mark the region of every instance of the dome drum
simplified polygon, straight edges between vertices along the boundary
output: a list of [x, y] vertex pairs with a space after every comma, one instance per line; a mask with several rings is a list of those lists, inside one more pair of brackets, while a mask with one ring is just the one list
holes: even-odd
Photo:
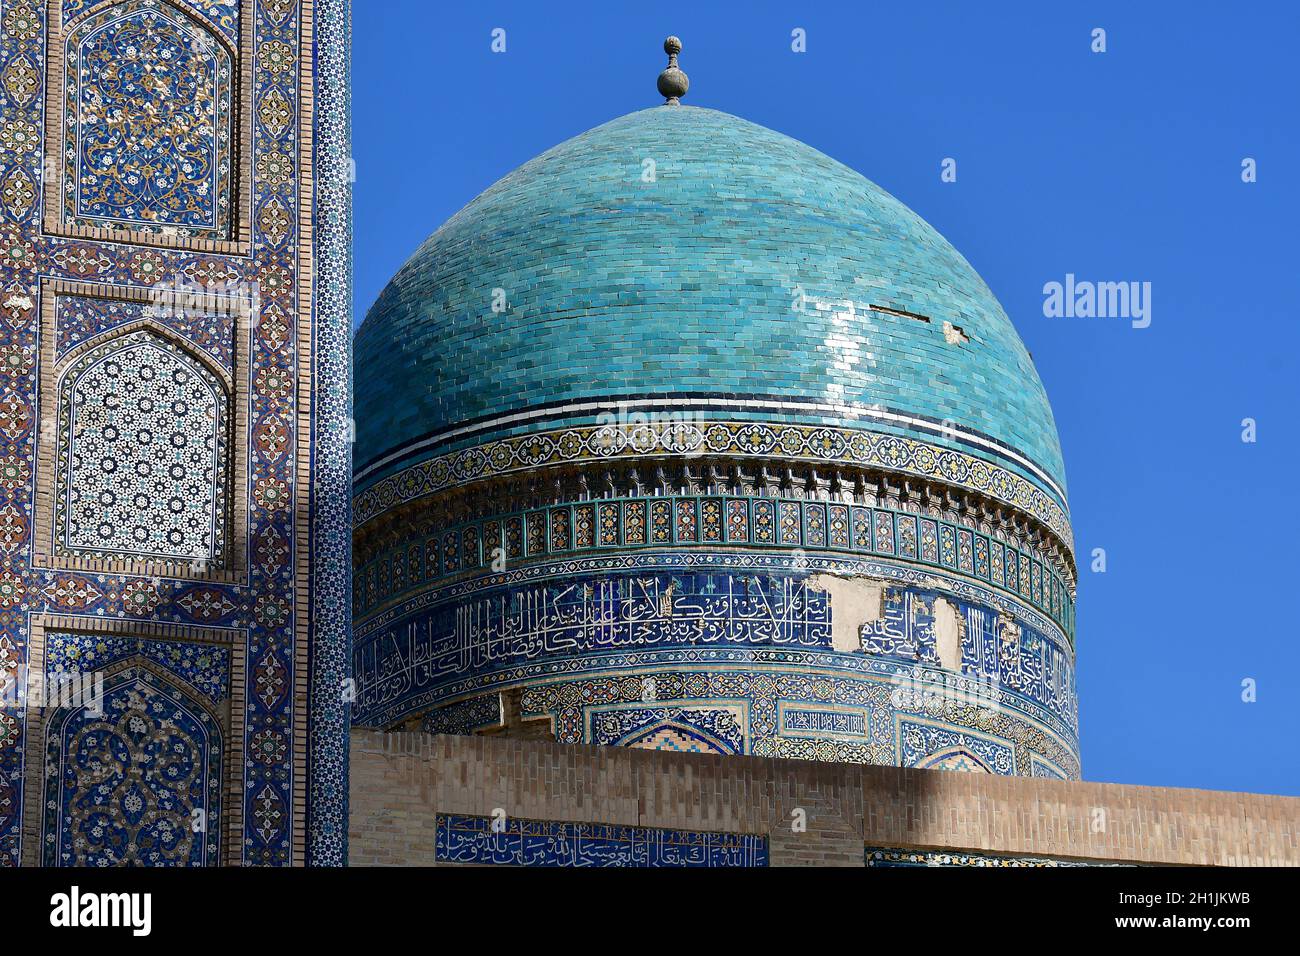
[[[726, 114], [672, 103], [686, 91], [685, 74], [667, 80], [669, 105], [624, 116], [552, 149], [495, 184], [435, 232], [383, 293], [357, 336], [357, 376], [385, 386], [359, 390], [355, 485], [354, 721], [383, 728], [415, 724], [434, 732], [546, 736], [559, 741], [905, 765], [1076, 779], [1080, 775], [1074, 668], [1075, 563], [1059, 444], [1041, 381], [1004, 311], [968, 263], [921, 219], [874, 184], [805, 145]], [[653, 182], [641, 179], [644, 157], [656, 158]]]

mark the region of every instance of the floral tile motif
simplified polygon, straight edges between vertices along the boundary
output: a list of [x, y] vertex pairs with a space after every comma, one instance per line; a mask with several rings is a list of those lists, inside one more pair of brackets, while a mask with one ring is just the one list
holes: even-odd
[[125, 0], [70, 23], [66, 43], [66, 98], [64, 110], [64, 223], [219, 239], [231, 236], [234, 61], [228, 49], [204, 22], [161, 0]]
[[[194, 12], [198, 14], [220, 33], [231, 45], [237, 45], [239, 38], [239, 0], [181, 0]], [[63, 0], [63, 23], [69, 23], [98, 5], [101, 0]], [[283, 20], [284, 8], [297, 0], [272, 0], [263, 7], [278, 8], [279, 17]]]
[[57, 709], [49, 722], [45, 739], [46, 779], [41, 863], [46, 866], [205, 866], [219, 863], [223, 748], [221, 730], [213, 715], [145, 668], [131, 668], [107, 680], [100, 714], [87, 707]]

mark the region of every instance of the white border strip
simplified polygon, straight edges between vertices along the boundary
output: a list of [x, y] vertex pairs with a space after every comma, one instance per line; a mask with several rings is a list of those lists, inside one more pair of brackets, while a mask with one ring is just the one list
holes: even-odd
[[805, 401], [739, 400], [700, 398], [664, 398], [627, 401], [591, 400], [555, 407], [517, 412], [474, 424], [446, 430], [396, 450], [356, 473], [354, 483], [359, 482], [396, 460], [427, 447], [477, 432], [492, 430], [546, 417], [623, 408], [635, 409], [646, 408], [698, 407], [751, 410], [775, 410], [828, 412], [842, 418], [857, 419], [866, 418], [918, 427], [930, 432], [941, 431], [965, 443], [979, 447], [1015, 462], [1047, 484], [1065, 504], [1066, 496], [1060, 486], [1035, 463], [1002, 445], [958, 428], [938, 429], [932, 422], [862, 404], [854, 405]]

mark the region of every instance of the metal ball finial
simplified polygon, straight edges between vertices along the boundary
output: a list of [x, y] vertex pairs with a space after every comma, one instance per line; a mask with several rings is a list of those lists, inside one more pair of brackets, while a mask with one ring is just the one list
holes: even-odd
[[678, 68], [677, 57], [683, 47], [680, 39], [675, 36], [669, 36], [664, 42], [663, 47], [669, 58], [667, 68], [658, 75], [657, 86], [659, 93], [664, 96], [666, 105], [679, 105], [680, 97], [685, 95], [689, 87], [689, 80], [686, 74]]

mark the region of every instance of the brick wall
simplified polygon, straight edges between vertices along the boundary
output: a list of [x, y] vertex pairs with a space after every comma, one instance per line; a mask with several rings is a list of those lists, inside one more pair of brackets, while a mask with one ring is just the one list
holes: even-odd
[[[433, 865], [436, 813], [489, 816], [499, 807], [513, 818], [769, 835], [771, 865], [863, 865], [863, 845], [955, 850], [1152, 863], [1239, 865], [1300, 865], [1300, 798], [992, 776], [965, 773], [567, 745], [527, 740], [358, 731], [351, 733], [350, 858], [351, 865]], [[795, 818], [806, 820], [806, 830], [794, 827]]]

